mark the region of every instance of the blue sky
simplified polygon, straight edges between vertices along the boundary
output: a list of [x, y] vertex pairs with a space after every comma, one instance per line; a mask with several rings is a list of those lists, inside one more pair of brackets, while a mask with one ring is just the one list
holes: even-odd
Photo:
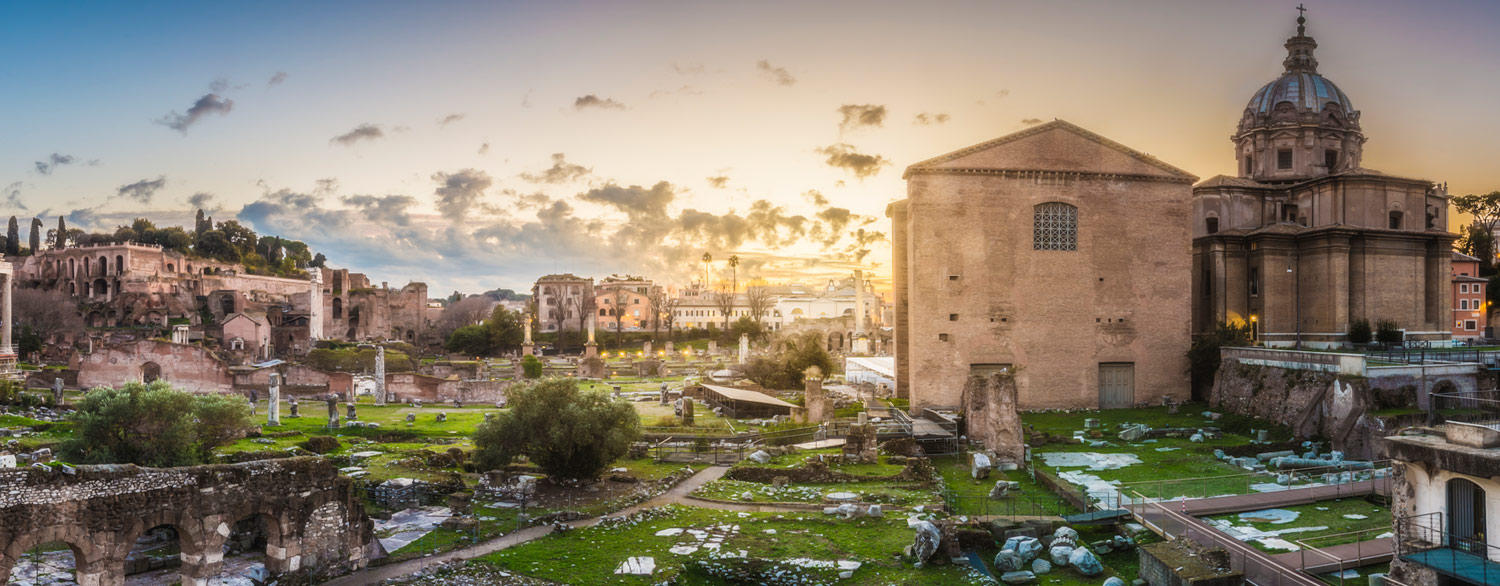
[[[770, 279], [819, 279], [857, 267], [888, 273], [886, 204], [905, 195], [900, 170], [913, 162], [1024, 128], [1029, 120], [1064, 118], [1204, 177], [1234, 171], [1228, 136], [1251, 93], [1280, 73], [1284, 39], [1294, 31], [1292, 2], [793, 2], [297, 3], [7, 4], [0, 8], [0, 214], [67, 216], [86, 227], [107, 230], [138, 215], [189, 225], [195, 196], [217, 220], [237, 218], [260, 231], [304, 240], [339, 264], [391, 282], [426, 280], [434, 291], [523, 288], [542, 272], [643, 273], [665, 280], [686, 280], [703, 252], [747, 259], [741, 272]], [[1495, 168], [1500, 50], [1500, 4], [1484, 2], [1309, 1], [1309, 33], [1319, 41], [1320, 71], [1339, 84], [1363, 112], [1368, 168], [1450, 182], [1455, 194], [1500, 190]]]

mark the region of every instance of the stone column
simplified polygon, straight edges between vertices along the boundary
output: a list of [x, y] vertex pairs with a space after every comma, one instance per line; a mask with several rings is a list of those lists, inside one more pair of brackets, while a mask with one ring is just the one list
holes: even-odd
[[310, 341], [308, 351], [312, 350], [316, 342], [323, 338], [323, 307], [322, 284], [322, 269], [317, 267], [310, 267], [309, 310], [309, 337]]
[[654, 350], [653, 345], [651, 341], [648, 340], [644, 342], [643, 349], [643, 358], [650, 360], [654, 355], [653, 350]]
[[383, 346], [377, 346], [377, 350], [375, 358], [375, 368], [376, 388], [375, 392], [377, 405], [385, 405], [387, 400], [385, 365], [385, 351]]
[[593, 316], [588, 316], [587, 323], [587, 341], [585, 347], [585, 358], [597, 358], [598, 354], [598, 349], [595, 340], [595, 320]]
[[280, 391], [281, 375], [277, 373], [273, 373], [269, 374], [268, 395], [267, 420], [267, 425], [276, 426], [280, 426], [279, 417]]
[[54, 378], [52, 389], [54, 404], [60, 406], [64, 404], [63, 385], [63, 378]]
[[673, 341], [670, 340], [665, 343], [665, 351], [669, 359], [675, 354], [675, 345]]
[[742, 365], [746, 364], [749, 350], [749, 340], [747, 334], [742, 334], [739, 339], [739, 350], [738, 363]]
[[831, 418], [833, 410], [832, 403], [825, 395], [822, 386], [821, 372], [814, 367], [804, 374], [804, 403], [809, 423], [822, 423]]
[[0, 333], [0, 352], [7, 353], [15, 352], [12, 345], [12, 332], [13, 328], [12, 313], [13, 285], [12, 265], [0, 258], [0, 280], [3, 280], [3, 286], [0, 286], [0, 293], [3, 293], [3, 309], [0, 309], [0, 321], [4, 321]]
[[861, 270], [854, 270], [855, 301], [854, 316], [855, 320], [854, 327], [854, 335], [856, 339], [860, 338], [865, 336], [865, 311], [864, 282]]

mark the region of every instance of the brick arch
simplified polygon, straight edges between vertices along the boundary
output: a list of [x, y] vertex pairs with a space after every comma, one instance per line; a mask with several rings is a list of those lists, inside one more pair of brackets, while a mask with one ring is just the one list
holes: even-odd
[[16, 563], [28, 550], [38, 545], [53, 542], [61, 542], [68, 546], [73, 555], [77, 574], [81, 579], [84, 574], [96, 574], [109, 569], [103, 567], [108, 560], [109, 551], [97, 544], [95, 536], [89, 535], [80, 527], [62, 524], [52, 524], [34, 531], [11, 536], [7, 547], [0, 554], [0, 583], [8, 583], [11, 571]]

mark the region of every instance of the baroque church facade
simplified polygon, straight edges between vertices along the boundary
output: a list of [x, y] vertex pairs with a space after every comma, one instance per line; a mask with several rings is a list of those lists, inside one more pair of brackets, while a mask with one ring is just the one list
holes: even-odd
[[1450, 266], [1452, 246], [1458, 235], [1447, 232], [1447, 187], [1429, 181], [1389, 175], [1360, 166], [1364, 137], [1360, 114], [1346, 93], [1318, 72], [1315, 40], [1306, 34], [1305, 19], [1299, 16], [1297, 34], [1287, 40], [1283, 74], [1257, 91], [1246, 106], [1233, 137], [1238, 174], [1212, 177], [1193, 188], [1193, 333], [1210, 334], [1222, 323], [1250, 324], [1256, 341], [1272, 347], [1338, 347], [1347, 341], [1351, 321], [1393, 320], [1409, 339], [1445, 346], [1451, 339]]

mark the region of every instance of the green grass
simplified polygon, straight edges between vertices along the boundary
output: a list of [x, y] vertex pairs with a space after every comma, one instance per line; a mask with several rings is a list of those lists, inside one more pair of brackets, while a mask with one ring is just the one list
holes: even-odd
[[[1011, 515], [1064, 515], [1080, 512], [1074, 506], [1035, 482], [1025, 470], [1007, 471], [992, 471], [988, 479], [976, 480], [972, 478], [967, 456], [932, 457], [932, 464], [942, 478], [949, 492], [954, 498], [950, 504], [953, 514], [970, 515], [1004, 514]], [[1020, 482], [1020, 490], [1001, 500], [991, 500], [988, 496], [998, 479]]]
[[[1246, 521], [1237, 513], [1211, 516], [1206, 519], [1218, 521], [1227, 521], [1237, 526], [1250, 526], [1263, 531], [1271, 531], [1302, 527], [1327, 527], [1323, 530], [1289, 533], [1279, 537], [1289, 542], [1304, 541], [1311, 547], [1322, 548], [1363, 540], [1373, 539], [1379, 533], [1391, 531], [1391, 515], [1389, 509], [1375, 505], [1360, 498], [1348, 498], [1280, 508], [1299, 513], [1298, 518], [1291, 522], [1280, 524]], [[1251, 546], [1266, 552], [1283, 553], [1288, 550], [1267, 547], [1258, 541], [1250, 541]], [[1366, 519], [1348, 519], [1343, 517], [1347, 514], [1365, 515]], [[1366, 532], [1345, 535], [1354, 532]]]
[[764, 483], [719, 479], [704, 485], [693, 492], [694, 496], [717, 500], [741, 502], [743, 493], [748, 492], [754, 497], [750, 502], [763, 503], [803, 503], [826, 504], [825, 495], [836, 492], [849, 492], [859, 495], [858, 503], [907, 506], [936, 504], [940, 501], [934, 488], [900, 482], [809, 483], [789, 485], [786, 489], [778, 490]]
[[[1115, 445], [1108, 447], [1094, 448], [1085, 443], [1050, 443], [1033, 449], [1033, 465], [1054, 475], [1070, 471], [1081, 471], [1108, 481], [1120, 481], [1127, 491], [1132, 488], [1151, 498], [1196, 497], [1246, 493], [1250, 483], [1267, 481], [1266, 477], [1249, 478], [1246, 470], [1215, 459], [1213, 449], [1248, 445], [1251, 437], [1230, 432], [1227, 428], [1273, 428], [1270, 424], [1226, 415], [1219, 421], [1211, 421], [1201, 416], [1203, 405], [1182, 405], [1179, 414], [1168, 414], [1165, 407], [1074, 412], [1043, 412], [1023, 414], [1023, 422], [1056, 437], [1070, 437], [1073, 431], [1084, 429], [1085, 418], [1096, 418], [1102, 422], [1103, 440]], [[1117, 434], [1124, 423], [1143, 423], [1154, 429], [1219, 427], [1224, 432], [1220, 439], [1195, 443], [1186, 438], [1156, 438], [1156, 442], [1132, 444], [1119, 440]], [[1055, 452], [1091, 452], [1109, 454], [1129, 453], [1137, 456], [1142, 462], [1112, 470], [1090, 470], [1080, 467], [1055, 467], [1047, 465], [1044, 454]], [[1285, 435], [1285, 430], [1273, 429], [1273, 438]], [[1159, 483], [1164, 479], [1184, 479], [1177, 482]], [[1157, 448], [1177, 448], [1170, 451], [1157, 451]]]
[[[743, 517], [734, 513], [674, 506], [663, 509], [663, 516], [636, 523], [581, 529], [562, 534], [554, 534], [517, 547], [478, 558], [475, 563], [490, 564], [527, 575], [570, 584], [611, 584], [640, 585], [670, 582], [687, 585], [727, 584], [696, 569], [696, 564], [711, 561], [707, 549], [683, 556], [668, 551], [673, 545], [694, 543], [692, 536], [658, 537], [656, 531], [669, 528], [700, 529], [721, 525], [738, 525], [741, 531], [724, 541], [723, 552], [745, 551], [749, 557], [776, 560], [807, 558], [819, 560], [854, 560], [862, 563], [851, 584], [900, 584], [917, 586], [977, 583], [966, 569], [948, 565], [917, 569], [899, 557], [912, 538], [903, 518], [862, 519], [857, 521], [836, 521], [814, 513], [796, 514], [750, 513]], [[650, 577], [615, 575], [613, 570], [630, 556], [650, 556], [656, 560], [656, 573]], [[837, 581], [835, 569], [805, 569], [799, 571], [822, 583]], [[721, 564], [741, 564], [739, 560], [722, 560]]]

